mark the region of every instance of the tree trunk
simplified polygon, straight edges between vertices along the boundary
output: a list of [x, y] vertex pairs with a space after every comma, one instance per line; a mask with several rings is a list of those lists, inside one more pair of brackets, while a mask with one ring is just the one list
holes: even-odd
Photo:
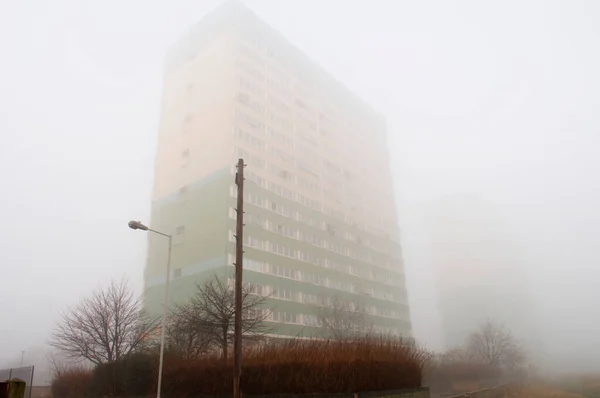
[[222, 352], [223, 358], [226, 361], [228, 357], [228, 335], [227, 330], [229, 328], [223, 328]]

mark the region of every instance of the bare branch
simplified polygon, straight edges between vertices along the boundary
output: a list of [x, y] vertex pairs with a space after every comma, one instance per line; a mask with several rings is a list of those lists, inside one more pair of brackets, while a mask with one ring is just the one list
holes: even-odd
[[95, 364], [114, 361], [142, 348], [152, 330], [156, 328], [158, 322], [149, 318], [142, 308], [141, 300], [134, 295], [126, 280], [123, 279], [119, 282], [112, 281], [108, 287], [95, 292], [89, 297], [82, 300], [74, 307], [62, 314], [51, 337], [50, 344], [71, 359], [85, 359]]
[[[171, 314], [171, 325], [178, 325], [178, 331], [170, 343], [180, 351], [184, 350], [183, 341], [188, 342], [187, 350], [195, 355], [200, 355], [210, 349], [215, 347], [220, 349], [224, 358], [228, 358], [228, 348], [233, 342], [233, 333], [235, 317], [235, 293], [232, 285], [214, 275], [197, 287], [196, 293], [187, 303], [177, 306]], [[256, 286], [245, 284], [242, 290], [242, 332], [245, 339], [261, 339], [269, 330], [264, 322], [270, 314], [270, 310], [264, 308], [266, 297], [258, 294]]]
[[476, 332], [472, 333], [468, 340], [467, 349], [474, 359], [490, 365], [501, 366], [513, 366], [520, 365], [525, 361], [525, 356], [523, 351], [516, 341], [511, 332], [501, 325], [489, 320], [482, 324]]
[[335, 340], [341, 340], [354, 339], [367, 336], [372, 334], [373, 328], [372, 324], [368, 321], [364, 307], [357, 301], [352, 301], [344, 300], [334, 295], [334, 297], [320, 300], [321, 307], [318, 314], [319, 321], [322, 327], [326, 329]]

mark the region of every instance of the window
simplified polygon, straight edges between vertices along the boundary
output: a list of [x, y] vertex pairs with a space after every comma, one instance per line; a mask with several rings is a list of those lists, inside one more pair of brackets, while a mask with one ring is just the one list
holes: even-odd
[[333, 236], [335, 236], [337, 232], [336, 228], [332, 225], [330, 224], [326, 224], [326, 226], [327, 232], [328, 232]]
[[296, 250], [290, 248], [290, 247], [279, 244], [271, 241], [270, 246], [270, 251], [277, 254], [288, 257], [292, 257], [295, 258], [296, 256]]
[[324, 261], [325, 260], [321, 258], [316, 256], [311, 253], [303, 252], [299, 252], [298, 259], [299, 257], [302, 261], [317, 265], [323, 265]]
[[288, 189], [281, 186], [270, 181], [269, 181], [267, 185], [267, 188], [271, 191], [277, 194], [286, 198], [294, 200], [295, 196], [295, 193]]
[[279, 167], [273, 164], [269, 163], [268, 168], [270, 172], [285, 180], [294, 181], [294, 177], [293, 176], [289, 171]]
[[260, 187], [264, 187], [265, 185], [265, 180], [257, 175], [251, 172], [250, 172], [248, 173], [247, 174], [247, 178], [250, 182], [251, 181]]
[[264, 168], [265, 166], [265, 162], [263, 159], [249, 153], [240, 148], [234, 148], [234, 152], [237, 156], [239, 158], [243, 158], [250, 167]]
[[285, 145], [293, 148], [294, 146], [294, 141], [288, 136], [272, 128], [267, 129], [267, 134], [271, 139], [272, 137], [275, 141]]
[[319, 178], [319, 174], [313, 167], [309, 165], [305, 162], [297, 160], [297, 167], [302, 171], [314, 177]]
[[319, 185], [313, 182], [301, 177], [297, 177], [297, 182], [298, 186], [302, 188], [310, 191], [316, 193], [320, 193], [321, 189]]
[[390, 317], [394, 316], [394, 311], [392, 311], [388, 309], [378, 309], [377, 312], [378, 315], [386, 317]]
[[288, 267], [283, 266], [279, 265], [273, 265], [273, 273], [279, 276], [295, 279], [296, 277], [296, 271]]
[[297, 323], [297, 315], [292, 313], [284, 312], [284, 321], [287, 323]]
[[248, 80], [240, 76], [239, 79], [240, 87], [243, 88], [248, 91], [260, 98], [264, 98], [264, 91], [257, 86], [253, 84]]
[[290, 113], [290, 109], [284, 102], [273, 96], [269, 96], [268, 101], [269, 99], [269, 102], [274, 108], [283, 113], [288, 114]]
[[315, 294], [311, 294], [303, 293], [302, 296], [302, 300], [304, 303], [315, 304], [319, 304], [319, 297]]
[[299, 137], [301, 138], [308, 143], [314, 146], [318, 145], [318, 143], [316, 139], [312, 136], [302, 131], [297, 131]]
[[314, 315], [310, 315], [304, 314], [303, 317], [303, 324], [308, 325], [306, 326], [320, 327], [323, 325], [322, 324], [318, 317]]
[[325, 280], [324, 278], [311, 273], [306, 272], [302, 274], [302, 280], [306, 282], [312, 283], [318, 285], [325, 285]]
[[302, 109], [307, 109], [307, 107], [305, 103], [301, 100], [297, 98], [295, 98], [294, 103], [296, 106]]
[[236, 108], [235, 113], [236, 119], [243, 123], [247, 124], [248, 125], [252, 128], [256, 130], [262, 131], [263, 127], [262, 123], [261, 123], [256, 119], [252, 117], [244, 112]]
[[277, 204], [276, 202], [270, 202], [270, 209], [275, 212], [281, 215], [288, 217], [290, 216], [291, 212], [290, 208], [284, 205]]
[[263, 198], [255, 194], [250, 193], [245, 200], [250, 203], [259, 207], [263, 207], [264, 206], [264, 202]]
[[177, 198], [182, 202], [186, 201], [186, 200], [188, 197], [187, 193], [188, 193], [188, 185], [181, 187], [178, 192]]
[[264, 141], [247, 132], [246, 132], [241, 129], [237, 127], [236, 127], [234, 131], [234, 133], [237, 139], [244, 141], [255, 147], [260, 149], [264, 149], [265, 145]]
[[270, 223], [270, 229], [278, 233], [278, 234], [292, 238], [297, 239], [298, 235], [298, 230], [294, 228], [288, 226], [277, 224]]
[[189, 165], [190, 159], [190, 152], [188, 148], [181, 153], [182, 161], [182, 167]]
[[275, 80], [271, 78], [267, 78], [266, 81], [267, 85], [274, 91], [280, 93], [278, 94], [283, 94], [285, 90], [283, 88], [281, 84], [280, 84]]
[[288, 300], [292, 300], [295, 296], [295, 295], [291, 290], [282, 288], [274, 288], [273, 291], [273, 297]]
[[292, 125], [286, 118], [282, 117], [277, 114], [270, 112], [269, 114], [269, 118], [271, 122], [275, 123], [287, 128], [290, 128]]
[[174, 246], [181, 245], [185, 243], [185, 225], [181, 225], [176, 227], [174, 236], [173, 237], [173, 244]]
[[244, 269], [253, 270], [251, 271], [260, 272], [265, 272], [266, 264], [262, 262], [255, 260], [249, 259], [245, 259], [244, 262]]
[[290, 323], [297, 323], [297, 315], [295, 314], [290, 313], [286, 312], [276, 311], [273, 314], [273, 320], [277, 322]]
[[264, 249], [265, 245], [265, 242], [258, 238], [253, 237], [249, 236], [251, 237], [244, 237], [245, 243], [248, 246], [260, 249]]
[[265, 78], [263, 73], [262, 73], [257, 69], [242, 61], [238, 60], [237, 63], [238, 68], [239, 68], [253, 77], [257, 80], [261, 82], [264, 82]]
[[256, 112], [261, 114], [264, 112], [264, 108], [259, 102], [252, 99], [250, 95], [242, 93], [238, 93], [238, 97], [237, 98], [239, 102], [245, 105], [250, 108]]
[[295, 164], [295, 159], [287, 153], [283, 151], [276, 147], [269, 145], [267, 150], [272, 157], [277, 158], [283, 162], [291, 165]]

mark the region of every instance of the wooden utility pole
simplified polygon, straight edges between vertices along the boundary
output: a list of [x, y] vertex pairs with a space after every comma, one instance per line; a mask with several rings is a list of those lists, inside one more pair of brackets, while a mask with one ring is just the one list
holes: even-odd
[[235, 179], [237, 186], [237, 206], [236, 243], [235, 276], [235, 314], [234, 337], [234, 369], [233, 392], [233, 398], [242, 398], [241, 384], [242, 362], [242, 287], [243, 265], [243, 217], [244, 213], [243, 209], [244, 199], [243, 191], [244, 183], [244, 161], [240, 158], [237, 164], [237, 171]]

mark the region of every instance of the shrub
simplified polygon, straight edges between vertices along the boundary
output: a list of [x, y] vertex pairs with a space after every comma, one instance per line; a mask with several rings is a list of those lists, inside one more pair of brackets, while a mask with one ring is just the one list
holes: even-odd
[[62, 370], [53, 378], [51, 388], [53, 398], [54, 397], [67, 398], [79, 398], [90, 395], [89, 388], [93, 379], [92, 371], [83, 367], [73, 367]]
[[470, 391], [495, 385], [502, 375], [501, 369], [491, 365], [472, 362], [455, 361], [455, 362], [438, 363], [430, 367], [427, 372], [428, 386], [435, 391], [442, 391], [446, 392], [456, 390], [463, 390], [468, 387]]
[[[395, 339], [382, 338], [357, 341], [324, 341], [296, 339], [277, 344], [251, 346], [245, 349], [242, 376], [243, 393], [252, 395], [279, 394], [343, 393], [363, 391], [415, 388], [421, 386], [423, 365], [427, 358], [426, 353]], [[204, 395], [230, 395], [232, 391], [233, 365], [231, 360], [225, 360], [217, 354], [197, 359], [186, 359], [170, 356], [165, 358], [163, 378], [163, 395], [169, 397], [184, 397]], [[93, 373], [90, 392], [95, 396], [146, 396], [152, 394], [156, 387], [157, 365], [156, 355], [139, 354], [120, 361], [98, 366]], [[56, 398], [70, 398], [57, 393]]]
[[95, 396], [143, 396], [155, 385], [156, 379], [154, 376], [157, 363], [155, 355], [141, 354], [134, 354], [126, 357], [122, 360], [106, 364], [97, 365], [93, 372], [93, 379], [90, 385], [89, 392]]

